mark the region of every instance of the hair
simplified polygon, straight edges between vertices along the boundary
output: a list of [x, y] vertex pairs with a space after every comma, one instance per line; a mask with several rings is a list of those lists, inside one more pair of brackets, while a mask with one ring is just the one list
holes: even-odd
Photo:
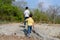
[[28, 9], [28, 7], [24, 8], [27, 9]]
[[32, 17], [34, 15], [30, 14], [29, 17]]

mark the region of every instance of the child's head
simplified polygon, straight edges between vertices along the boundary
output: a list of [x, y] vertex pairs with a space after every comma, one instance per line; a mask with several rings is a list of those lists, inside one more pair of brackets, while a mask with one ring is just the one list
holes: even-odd
[[29, 17], [32, 17], [34, 15], [30, 14]]
[[28, 7], [24, 8], [27, 9], [28, 9]]

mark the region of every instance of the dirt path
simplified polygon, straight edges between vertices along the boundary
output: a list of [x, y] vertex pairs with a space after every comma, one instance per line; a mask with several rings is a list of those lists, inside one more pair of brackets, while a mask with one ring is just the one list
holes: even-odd
[[[0, 25], [0, 40], [6, 40], [4, 39], [10, 40], [18, 40], [16, 39], [21, 40], [22, 37], [22, 40], [60, 40], [60, 39], [56, 37], [56, 38], [52, 36], [56, 36], [59, 35], [60, 31], [60, 27], [58, 26], [59, 27], [55, 27], [55, 25], [42, 24], [38, 25], [40, 24], [36, 24], [34, 30], [36, 31], [31, 33], [31, 38], [30, 39], [26, 37], [25, 37], [23, 24], [17, 23], [12, 23], [8, 24]], [[10, 38], [11, 38], [12, 39], [10, 39]]]
[[33, 36], [34, 33], [33, 32], [31, 37], [32, 38], [27, 38], [24, 33], [24, 31], [23, 24], [17, 23], [13, 23], [11, 24], [12, 23], [8, 24], [0, 25], [0, 40], [40, 40], [40, 38], [38, 39], [37, 37]]

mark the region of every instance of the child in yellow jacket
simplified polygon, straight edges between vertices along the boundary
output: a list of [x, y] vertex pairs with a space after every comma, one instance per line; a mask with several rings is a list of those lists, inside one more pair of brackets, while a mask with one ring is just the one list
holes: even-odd
[[32, 14], [30, 14], [28, 19], [26, 19], [27, 23], [27, 27], [28, 25], [27, 30], [27, 36], [29, 37], [32, 30], [33, 27], [34, 29], [34, 21], [32, 17]]

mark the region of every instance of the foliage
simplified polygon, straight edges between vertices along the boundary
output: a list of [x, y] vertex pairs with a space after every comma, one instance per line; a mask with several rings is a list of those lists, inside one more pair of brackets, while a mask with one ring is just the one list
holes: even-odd
[[[13, 6], [10, 4], [1, 4], [0, 9], [0, 20], [5, 21], [23, 21], [23, 14], [21, 9], [15, 6]], [[8, 3], [7, 1], [6, 3]], [[5, 0], [5, 1], [6, 1], [7, 0]], [[3, 1], [2, 0], [2, 2], [3, 2]], [[9, 2], [10, 2], [10, 1], [9, 0]]]
[[[1, 21], [6, 22], [7, 21], [7, 22], [15, 22], [16, 21], [16, 22], [23, 22], [24, 21], [23, 11], [24, 11], [24, 6], [22, 7], [22, 5], [21, 5], [18, 7], [19, 6], [11, 5], [12, 4], [12, 1], [14, 1], [14, 0], [0, 0], [0, 23]], [[53, 16], [55, 15], [57, 9], [59, 9], [58, 7], [56, 10], [55, 9], [52, 9], [50, 8], [52, 10], [48, 10], [49, 11], [49, 15], [46, 14], [48, 12], [44, 12], [41, 10], [40, 9], [35, 9], [35, 10], [33, 10], [33, 18], [35, 22], [39, 23], [39, 22], [42, 22], [42, 23], [49, 23], [50, 22], [60, 23], [60, 15], [59, 18], [57, 18]], [[52, 14], [50, 14], [51, 12]], [[58, 10], [60, 12], [60, 11]], [[49, 15], [51, 15], [49, 16]], [[21, 3], [20, 3], [21, 4]], [[53, 12], [52, 11], [53, 11]], [[31, 12], [32, 13], [32, 12]], [[57, 15], [58, 16], [58, 15]]]
[[[56, 18], [55, 23], [60, 24], [60, 18]], [[59, 17], [60, 17], [60, 16], [59, 15]]]
[[35, 8], [33, 17], [36, 23], [37, 22], [47, 22], [48, 20], [48, 16], [44, 13], [37, 9], [36, 10]]

